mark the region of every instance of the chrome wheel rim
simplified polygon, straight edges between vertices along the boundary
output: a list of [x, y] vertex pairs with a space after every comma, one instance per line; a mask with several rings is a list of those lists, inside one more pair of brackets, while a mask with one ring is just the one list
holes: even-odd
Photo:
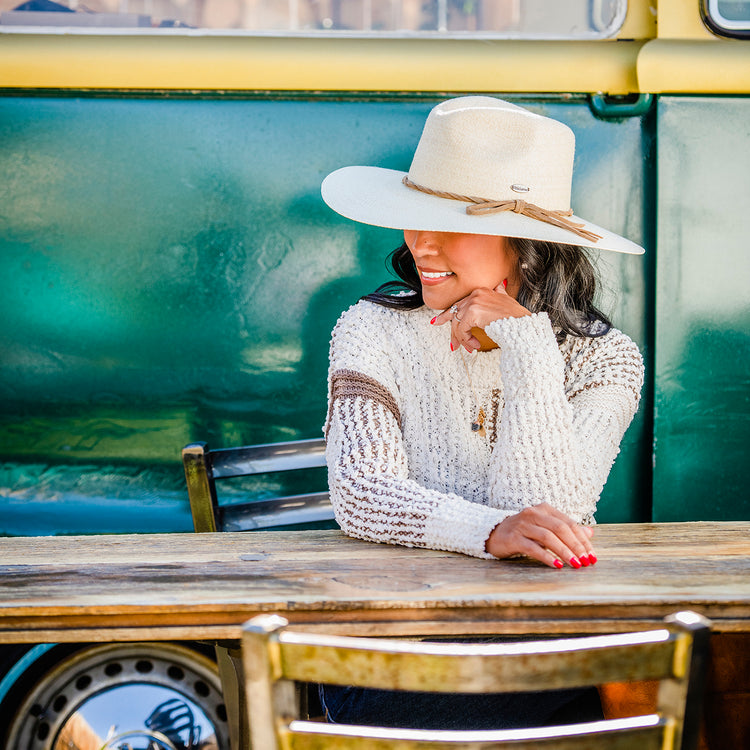
[[8, 750], [67, 750], [74, 741], [81, 750], [229, 750], [227, 718], [216, 665], [213, 661], [188, 647], [170, 643], [135, 643], [131, 644], [111, 644], [84, 648], [70, 655], [41, 677], [19, 708], [9, 730]]

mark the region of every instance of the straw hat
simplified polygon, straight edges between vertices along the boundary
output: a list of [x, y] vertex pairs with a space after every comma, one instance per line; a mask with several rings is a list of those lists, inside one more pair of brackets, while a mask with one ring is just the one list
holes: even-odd
[[430, 112], [408, 173], [371, 166], [347, 166], [328, 175], [322, 185], [322, 198], [336, 212], [355, 221], [390, 228], [524, 237], [635, 254], [644, 253], [641, 246], [572, 214], [570, 203], [575, 137], [566, 125], [502, 100], [483, 96], [467, 96], [444, 101]]

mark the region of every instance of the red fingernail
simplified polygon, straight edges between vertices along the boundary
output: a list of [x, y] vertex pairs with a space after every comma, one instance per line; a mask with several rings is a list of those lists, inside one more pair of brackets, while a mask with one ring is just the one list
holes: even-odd
[[564, 568], [563, 567], [563, 563], [559, 559], [555, 559], [553, 565], [558, 569]]
[[570, 565], [575, 568], [577, 569], [581, 567], [581, 563], [575, 556], [570, 558]]
[[596, 557], [593, 553], [589, 553], [588, 557], [590, 564], [594, 565], [597, 561], [597, 559]]
[[434, 324], [435, 321], [437, 316], [433, 317], [430, 321], [430, 324]]
[[450, 343], [450, 350], [453, 351], [454, 351], [454, 346], [452, 340]]
[[587, 555], [583, 555], [579, 557], [579, 560], [583, 567], [588, 567], [590, 563], [590, 562]]
[[507, 278], [503, 280], [503, 284], [504, 288], [507, 288], [508, 281]]

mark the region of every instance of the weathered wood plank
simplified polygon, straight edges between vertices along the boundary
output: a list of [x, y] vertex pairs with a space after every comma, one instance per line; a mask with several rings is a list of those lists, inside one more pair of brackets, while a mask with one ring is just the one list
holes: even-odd
[[557, 571], [527, 560], [479, 560], [451, 553], [374, 544], [352, 539], [337, 531], [275, 532], [22, 538], [0, 539], [0, 642], [29, 641], [33, 634], [67, 634], [61, 640], [129, 639], [147, 631], [150, 637], [234, 637], [235, 626], [258, 612], [279, 611], [300, 624], [334, 626], [353, 632], [410, 634], [413, 621], [428, 622], [435, 632], [528, 632], [529, 624], [536, 623], [536, 632], [608, 630], [607, 623], [654, 621], [679, 608], [693, 608], [713, 619], [717, 630], [750, 631], [750, 522], [608, 525], [597, 527], [595, 541], [599, 562], [590, 569]]
[[750, 522], [615, 525], [597, 527], [594, 540], [599, 562], [591, 569], [557, 571], [523, 559], [506, 561], [478, 560], [450, 553], [367, 543], [330, 531], [21, 538], [0, 539], [0, 643], [101, 642], [156, 640], [238, 640], [242, 622], [261, 612], [281, 612], [300, 629], [360, 635], [427, 636], [436, 635], [593, 633], [640, 629], [679, 609], [692, 608], [714, 620], [714, 665], [707, 698], [708, 722], [727, 729], [738, 748], [747, 734], [748, 681], [747, 665], [750, 630]]

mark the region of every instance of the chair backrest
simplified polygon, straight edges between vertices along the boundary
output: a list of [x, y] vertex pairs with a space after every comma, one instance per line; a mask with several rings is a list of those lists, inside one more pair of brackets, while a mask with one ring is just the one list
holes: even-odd
[[[584, 750], [588, 748], [619, 750], [693, 750], [697, 746], [710, 623], [695, 612], [681, 612], [666, 618], [664, 626], [641, 632], [599, 636], [569, 637], [563, 639], [484, 644], [418, 642], [373, 638], [330, 636], [295, 631], [278, 615], [259, 615], [243, 626], [242, 655], [252, 750], [361, 750], [461, 748], [475, 750], [507, 746], [517, 750]], [[643, 716], [545, 728], [504, 730], [443, 731], [356, 726], [301, 720], [295, 699], [294, 681], [300, 681], [434, 692], [509, 692], [578, 687], [639, 680], [660, 680], [657, 712]]]
[[267, 498], [220, 506], [216, 489], [216, 480], [228, 478], [321, 467], [325, 467], [325, 441], [321, 438], [212, 450], [205, 443], [197, 442], [185, 446], [181, 451], [195, 532], [248, 530], [332, 520], [334, 516], [327, 491]]

